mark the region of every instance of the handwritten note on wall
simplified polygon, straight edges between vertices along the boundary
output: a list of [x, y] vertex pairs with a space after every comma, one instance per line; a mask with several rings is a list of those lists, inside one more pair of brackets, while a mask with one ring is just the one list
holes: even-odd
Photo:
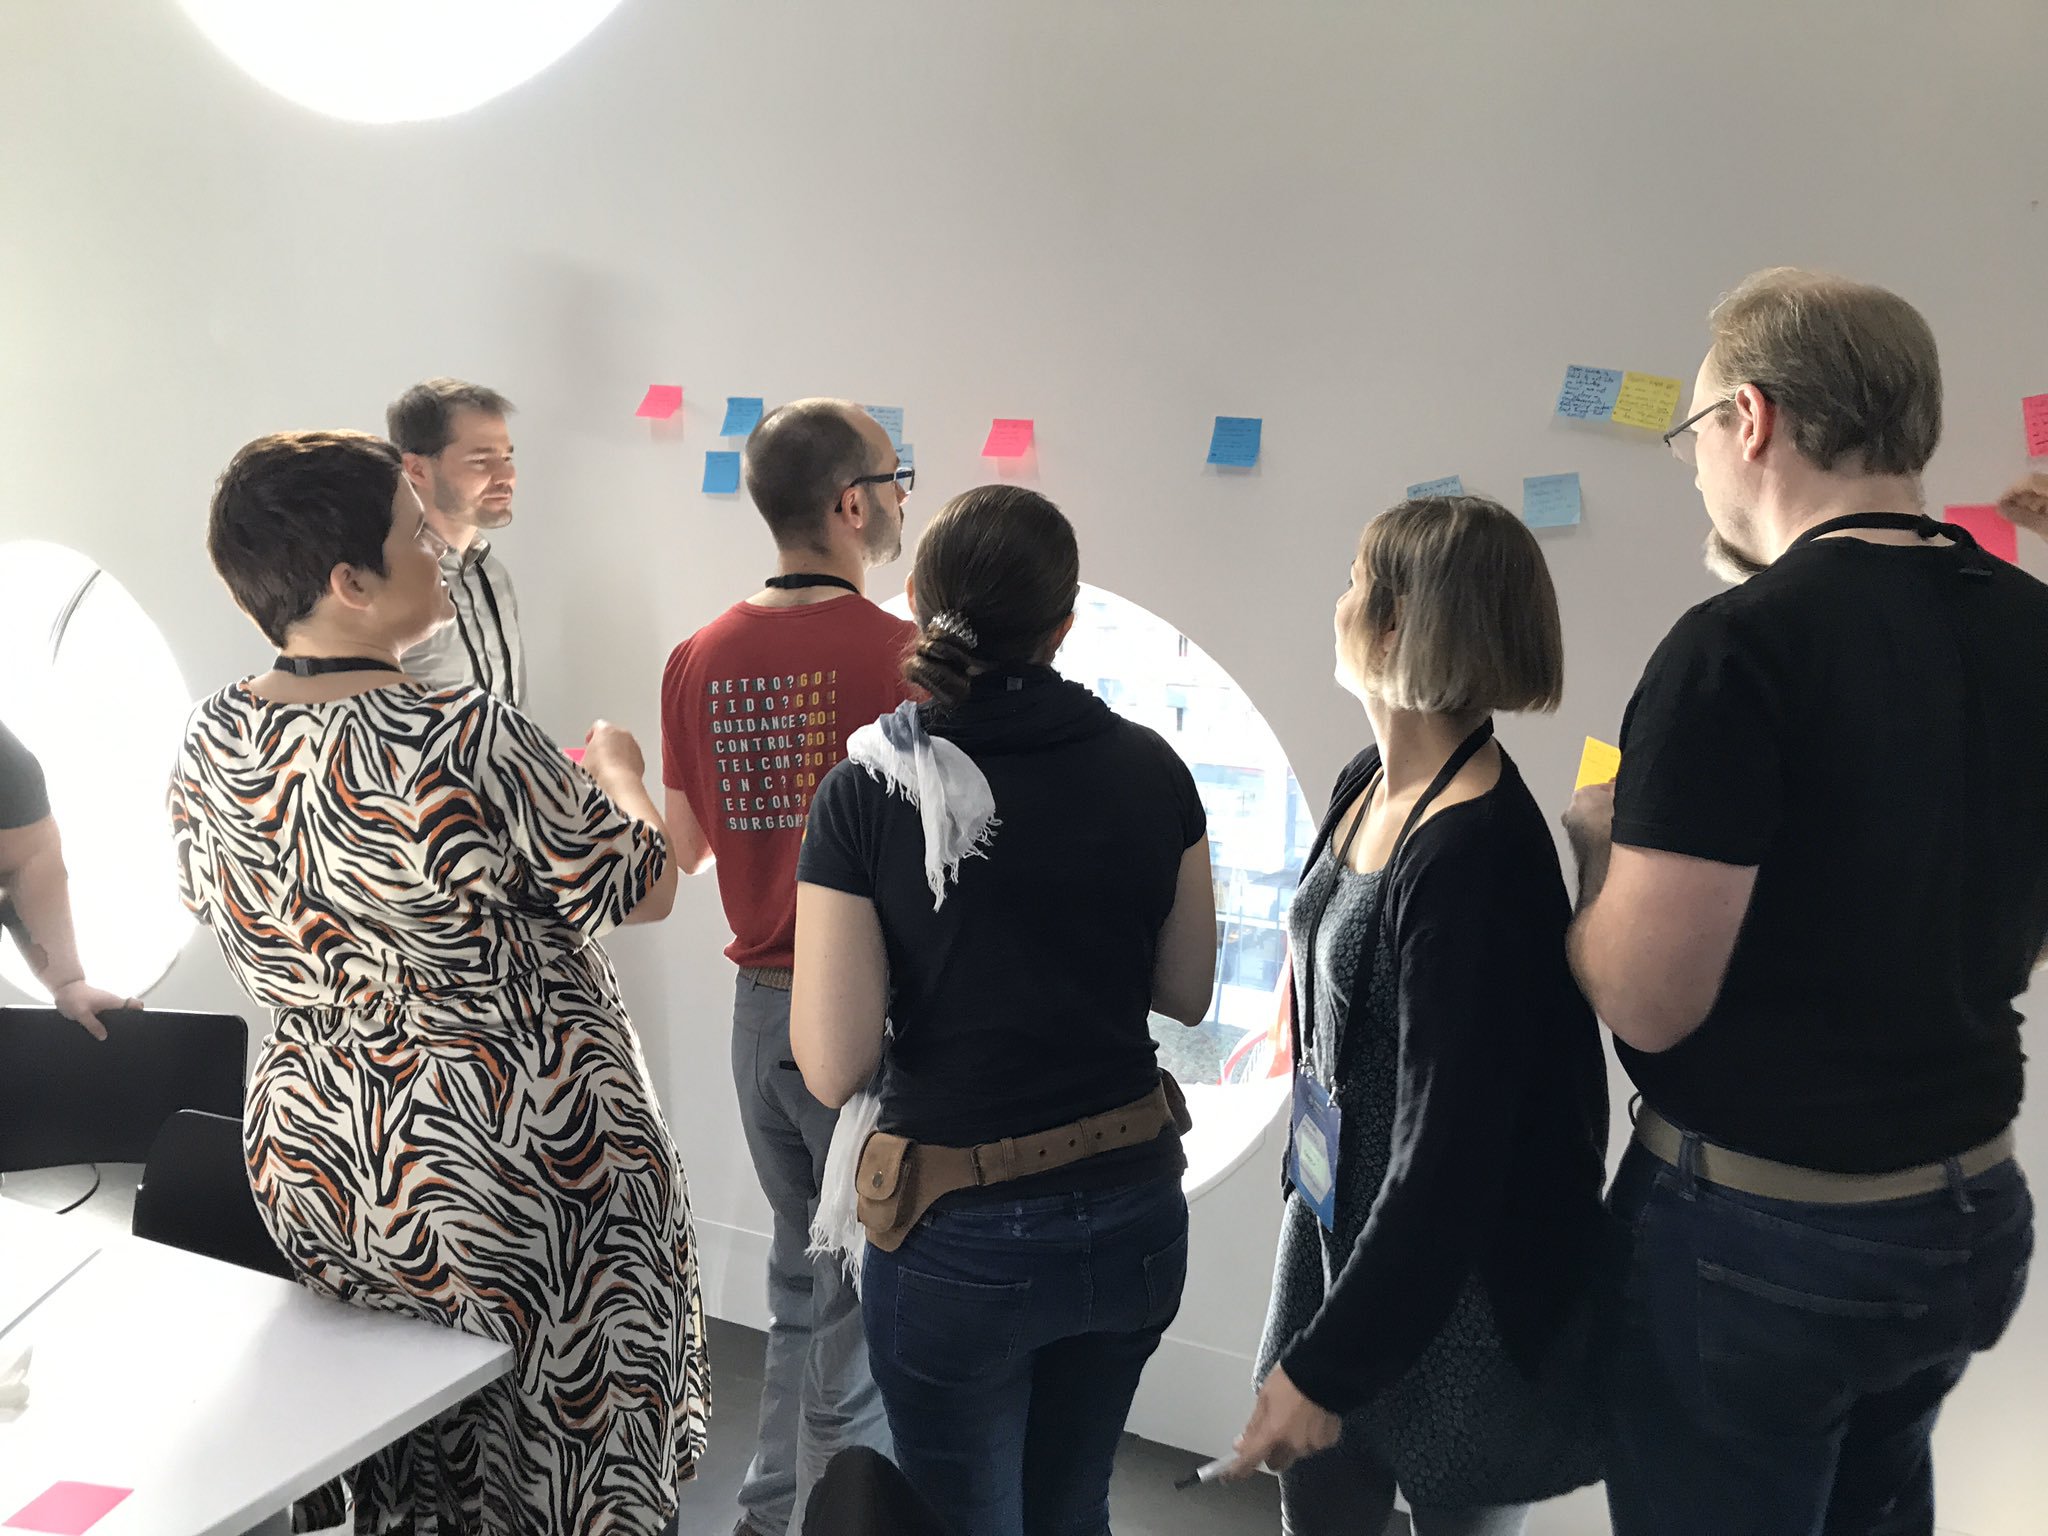
[[1582, 420], [1607, 420], [1614, 410], [1624, 379], [1623, 370], [1575, 365], [1569, 365], [1556, 407], [1556, 415]]
[[739, 490], [741, 475], [741, 454], [737, 451], [712, 451], [706, 453], [702, 489], [705, 494], [733, 494]]
[[2023, 399], [2022, 406], [2028, 454], [2032, 458], [2048, 458], [2048, 394], [2039, 394]]
[[1671, 425], [1685, 386], [1680, 379], [1629, 372], [1624, 375], [1610, 418], [1616, 423], [1662, 434]]
[[1256, 464], [1260, 452], [1262, 432], [1262, 418], [1248, 418], [1216, 416], [1207, 460], [1208, 464], [1235, 467], [1250, 467]]
[[999, 419], [994, 420], [982, 451], [982, 456], [999, 459], [1011, 459], [1023, 457], [1032, 450], [1035, 437], [1035, 425], [1032, 419]]
[[1406, 495], [1410, 500], [1436, 497], [1464, 496], [1465, 492], [1460, 475], [1452, 475], [1407, 486]]
[[1578, 525], [1582, 516], [1582, 494], [1579, 475], [1575, 473], [1524, 477], [1522, 519], [1532, 528]]

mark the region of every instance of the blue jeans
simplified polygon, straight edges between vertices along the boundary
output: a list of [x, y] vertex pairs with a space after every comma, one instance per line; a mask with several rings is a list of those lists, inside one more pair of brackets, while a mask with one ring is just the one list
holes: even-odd
[[955, 1203], [928, 1214], [893, 1254], [868, 1247], [862, 1281], [862, 1307], [874, 1376], [881, 1389], [900, 1467], [957, 1536], [1100, 1536], [1108, 1530], [1108, 1491], [1116, 1449], [1144, 1365], [1178, 1310], [1187, 1267], [1188, 1210], [1177, 1178], [1097, 1192], [1004, 1202]]
[[1609, 1358], [1612, 1425], [1608, 1489], [1614, 1536], [1929, 1536], [1935, 1515], [1930, 1434], [1942, 1399], [1961, 1377], [1972, 1354], [1997, 1342], [2021, 1300], [2032, 1246], [2032, 1202], [2020, 1168], [2009, 1161], [1967, 1181], [1952, 1168], [1949, 1188], [1929, 1196], [1859, 1205], [1802, 1204], [1743, 1195], [1692, 1176], [1690, 1137], [1678, 1169], [1633, 1146], [1617, 1175], [1609, 1200], [1629, 1236]]

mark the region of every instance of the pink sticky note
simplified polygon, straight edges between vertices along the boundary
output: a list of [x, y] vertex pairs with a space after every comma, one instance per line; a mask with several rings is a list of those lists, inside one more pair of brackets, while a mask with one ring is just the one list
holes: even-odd
[[2017, 531], [2015, 525], [2000, 513], [1995, 505], [1946, 506], [1945, 520], [1968, 530], [1984, 550], [2017, 565]]
[[5, 1522], [6, 1528], [54, 1534], [58, 1536], [81, 1536], [130, 1495], [133, 1490], [79, 1482], [57, 1482]]
[[661, 420], [671, 419], [680, 409], [683, 402], [683, 390], [680, 385], [650, 385], [636, 413], [637, 417]]
[[2022, 403], [2028, 454], [2034, 458], [2048, 458], [2048, 394], [2039, 394], [2024, 398]]
[[585, 751], [584, 747], [568, 747], [562, 749], [565, 756], [573, 762], [580, 764], [584, 760]]
[[983, 457], [1006, 459], [1022, 457], [1032, 449], [1034, 437], [1034, 421], [1030, 419], [999, 419], [994, 420], [982, 452]]

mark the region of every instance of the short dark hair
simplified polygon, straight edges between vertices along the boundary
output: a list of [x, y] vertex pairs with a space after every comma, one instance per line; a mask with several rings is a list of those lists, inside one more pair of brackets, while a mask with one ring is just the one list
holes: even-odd
[[921, 630], [902, 675], [943, 707], [955, 706], [967, 696], [972, 665], [1010, 665], [1037, 660], [1051, 635], [1074, 610], [1080, 586], [1077, 540], [1070, 522], [1048, 498], [1023, 486], [995, 483], [956, 495], [932, 520], [919, 541], [912, 569], [916, 617]]
[[213, 565], [237, 603], [272, 643], [283, 647], [291, 627], [308, 616], [329, 589], [333, 568], [344, 563], [383, 576], [383, 546], [391, 531], [392, 505], [402, 474], [402, 456], [393, 444], [367, 433], [348, 431], [299, 431], [267, 435], [240, 448], [218, 480], [210, 508], [207, 543]]
[[779, 407], [757, 424], [744, 446], [744, 468], [748, 492], [780, 549], [823, 549], [826, 518], [837, 499], [867, 468], [868, 445], [850, 413], [857, 408], [832, 399], [805, 399]]
[[451, 439], [453, 415], [458, 409], [467, 408], [501, 419], [516, 409], [506, 397], [491, 388], [443, 376], [413, 386], [386, 409], [387, 437], [403, 452], [433, 457], [447, 447]]

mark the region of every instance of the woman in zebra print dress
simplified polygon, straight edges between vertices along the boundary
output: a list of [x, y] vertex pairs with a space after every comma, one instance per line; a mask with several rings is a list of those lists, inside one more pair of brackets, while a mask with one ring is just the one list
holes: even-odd
[[214, 930], [232, 972], [276, 1020], [249, 1084], [244, 1138], [254, 1190], [272, 1234], [312, 1288], [356, 1305], [403, 1312], [511, 1343], [513, 1373], [356, 1470], [357, 1531], [652, 1533], [673, 1528], [677, 1491], [702, 1454], [709, 1401], [701, 1305], [683, 1173], [599, 937], [615, 925], [665, 914], [676, 879], [632, 736], [600, 723], [579, 769], [521, 713], [470, 687], [433, 689], [398, 672], [398, 656], [450, 614], [433, 538], [389, 444], [360, 434], [302, 433], [257, 440], [235, 457], [214, 496], [208, 548], [239, 603], [283, 652], [278, 670], [225, 688], [196, 707], [169, 792], [186, 902]]

